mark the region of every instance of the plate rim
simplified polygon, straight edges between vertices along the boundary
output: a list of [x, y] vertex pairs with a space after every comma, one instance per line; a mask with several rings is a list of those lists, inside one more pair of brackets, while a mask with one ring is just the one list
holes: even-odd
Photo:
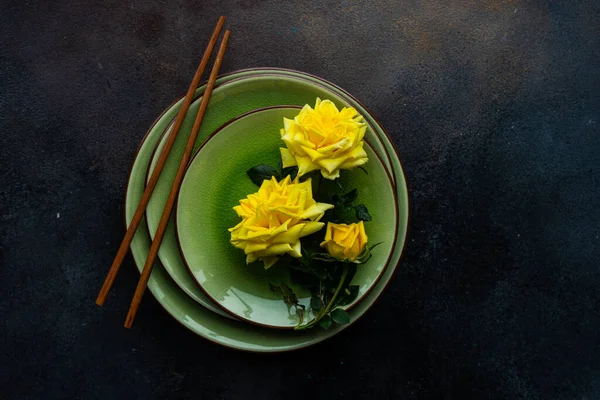
[[[206, 290], [193, 272], [189, 262], [185, 255], [182, 244], [179, 230], [178, 213], [180, 205], [180, 194], [187, 175], [192, 165], [201, 152], [210, 141], [230, 125], [240, 120], [255, 114], [271, 110], [284, 109], [292, 109], [301, 110], [303, 106], [293, 105], [279, 105], [275, 106], [269, 106], [251, 110], [231, 119], [212, 132], [206, 137], [202, 143], [194, 153], [185, 169], [183, 180], [175, 202], [174, 213], [174, 220], [176, 239], [179, 251], [185, 266], [197, 287], [201, 289], [208, 298], [218, 307], [239, 321], [250, 323], [256, 326], [270, 329], [289, 330], [294, 330], [295, 326], [287, 325], [273, 325], [259, 322], [238, 314], [225, 306]], [[368, 140], [364, 139], [375, 155], [384, 169], [386, 177], [390, 185], [392, 192], [395, 216], [393, 239], [390, 250], [384, 263], [383, 267], [374, 280], [364, 293], [350, 304], [343, 308], [348, 312], [363, 300], [379, 282], [387, 269], [390, 267], [392, 256], [396, 246], [400, 222], [397, 191], [392, 179], [381, 157], [369, 142]], [[351, 321], [348, 325], [350, 325], [355, 321]]]
[[[219, 78], [225, 78], [229, 76], [244, 73], [253, 72], [253, 74], [239, 76], [225, 82], [219, 83], [214, 86], [215, 90], [231, 84], [239, 83], [248, 79], [268, 77], [281, 78], [288, 78], [292, 77], [296, 80], [300, 80], [307, 83], [321, 87], [322, 89], [329, 90], [323, 83], [331, 85], [360, 105], [373, 120], [376, 124], [367, 124], [380, 126], [383, 134], [390, 142], [394, 146], [390, 136], [377, 119], [373, 116], [372, 112], [355, 98], [338, 86], [314, 75], [290, 69], [280, 68], [268, 68], [264, 69], [256, 68], [248, 68], [235, 71], [221, 75]], [[153, 150], [150, 162], [145, 175], [145, 186], [149, 180], [150, 170], [153, 162], [156, 157], [156, 153], [163, 139], [162, 136]], [[155, 122], [156, 123], [163, 115], [180, 101], [184, 99], [183, 95], [167, 107]], [[387, 161], [391, 164], [392, 158], [386, 146], [382, 146], [386, 156]], [[376, 129], [372, 129], [379, 142], [382, 142], [382, 135]], [[192, 104], [197, 101], [202, 97], [203, 93], [194, 94]], [[164, 135], [172, 125], [175, 119], [174, 117], [169, 123], [161, 135]], [[397, 183], [395, 177], [391, 176], [393, 187], [396, 188]], [[386, 166], [386, 170], [390, 176], [391, 173]], [[399, 156], [397, 150], [395, 155]], [[393, 170], [393, 165], [389, 168]], [[155, 124], [148, 130], [150, 131]], [[318, 80], [316, 82], [311, 79]]]

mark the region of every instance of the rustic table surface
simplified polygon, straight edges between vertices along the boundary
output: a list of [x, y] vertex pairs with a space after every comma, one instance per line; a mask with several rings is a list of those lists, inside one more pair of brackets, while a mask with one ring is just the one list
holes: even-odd
[[[600, 3], [593, 1], [333, 1], [305, 2], [234, 0], [212, 1], [4, 1], [0, 6], [0, 397], [4, 399], [223, 398], [297, 398], [600, 399], [600, 290]], [[345, 88], [369, 107], [392, 136], [402, 158], [410, 188], [411, 209], [410, 228], [403, 260], [388, 290], [365, 317], [338, 336], [312, 348], [288, 354], [258, 355], [218, 347], [180, 326], [147, 294], [132, 331], [121, 326], [139, 275], [129, 255], [103, 309], [93, 302], [123, 235], [123, 195], [129, 168], [140, 140], [157, 115], [186, 89], [218, 17], [227, 14], [232, 36], [221, 72], [263, 66], [291, 68], [318, 75]]]

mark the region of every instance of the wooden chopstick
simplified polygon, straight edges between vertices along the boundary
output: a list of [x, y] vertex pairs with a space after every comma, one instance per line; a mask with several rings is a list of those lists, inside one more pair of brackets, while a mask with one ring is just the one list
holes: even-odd
[[225, 17], [221, 16], [218, 21], [213, 33], [188, 90], [171, 132], [160, 155], [155, 168], [146, 187], [118, 251], [96, 300], [96, 304], [102, 306], [104, 303], [130, 245], [138, 228], [154, 189], [158, 181], [171, 149], [191, 103], [196, 89], [204, 72], [225, 21]]
[[206, 111], [227, 45], [231, 31], [227, 30], [225, 32], [213, 67], [191, 132], [173, 184], [162, 215], [137, 287], [133, 297], [127, 317], [124, 326], [127, 328], [131, 328], [145, 290], [165, 232], [177, 196], [201, 125]]

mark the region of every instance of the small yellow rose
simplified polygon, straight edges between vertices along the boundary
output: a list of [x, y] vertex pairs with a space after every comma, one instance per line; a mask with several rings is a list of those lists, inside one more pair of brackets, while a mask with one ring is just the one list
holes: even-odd
[[340, 259], [348, 259], [354, 261], [364, 250], [368, 242], [368, 238], [365, 232], [363, 220], [358, 223], [354, 223], [349, 225], [345, 224], [337, 224], [328, 222], [325, 239], [319, 246], [327, 248], [329, 254]]
[[340, 169], [350, 169], [364, 164], [369, 160], [363, 148], [364, 143], [363, 139], [366, 131], [366, 124], [354, 108], [343, 108], [340, 112], [332, 101], [317, 98], [315, 108], [306, 105], [294, 119], [284, 118], [284, 128], [280, 130], [281, 136], [287, 148], [280, 148], [283, 167], [298, 166], [298, 175], [301, 176], [313, 170], [320, 170], [323, 177], [333, 180], [340, 176]]
[[289, 175], [279, 183], [274, 177], [263, 182], [257, 193], [249, 195], [246, 199], [240, 200], [240, 205], [232, 207], [242, 219], [239, 224], [229, 230], [231, 234], [231, 243], [237, 248], [244, 250], [247, 264], [258, 259], [264, 262], [265, 268], [271, 267], [277, 260], [279, 256], [287, 253], [294, 257], [302, 257], [300, 238], [316, 232], [324, 226], [323, 222], [318, 222], [326, 210], [333, 208], [330, 204], [318, 203], [313, 199], [311, 181], [299, 182], [298, 177], [293, 182]]

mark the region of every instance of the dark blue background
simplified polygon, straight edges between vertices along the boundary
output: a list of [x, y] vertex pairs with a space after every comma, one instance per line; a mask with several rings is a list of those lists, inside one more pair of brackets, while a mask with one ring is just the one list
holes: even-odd
[[[600, 399], [600, 179], [600, 84], [600, 4], [594, 1], [324, 1], [320, 2], [250, 1], [1, 1], [0, 14], [0, 397], [8, 399], [215, 398], [296, 398], [323, 397], [424, 399]], [[103, 309], [93, 302], [123, 235], [123, 195], [129, 168], [140, 139], [161, 110], [184, 93], [219, 15], [226, 14], [232, 35], [222, 72], [261, 66], [286, 67], [313, 73], [344, 87], [367, 105], [392, 135], [402, 157], [411, 191], [411, 225], [404, 259], [388, 291], [363, 319], [335, 338], [313, 348], [289, 354], [254, 355], [221, 348], [184, 329], [146, 295], [133, 330], [121, 328], [138, 275], [129, 256]]]

